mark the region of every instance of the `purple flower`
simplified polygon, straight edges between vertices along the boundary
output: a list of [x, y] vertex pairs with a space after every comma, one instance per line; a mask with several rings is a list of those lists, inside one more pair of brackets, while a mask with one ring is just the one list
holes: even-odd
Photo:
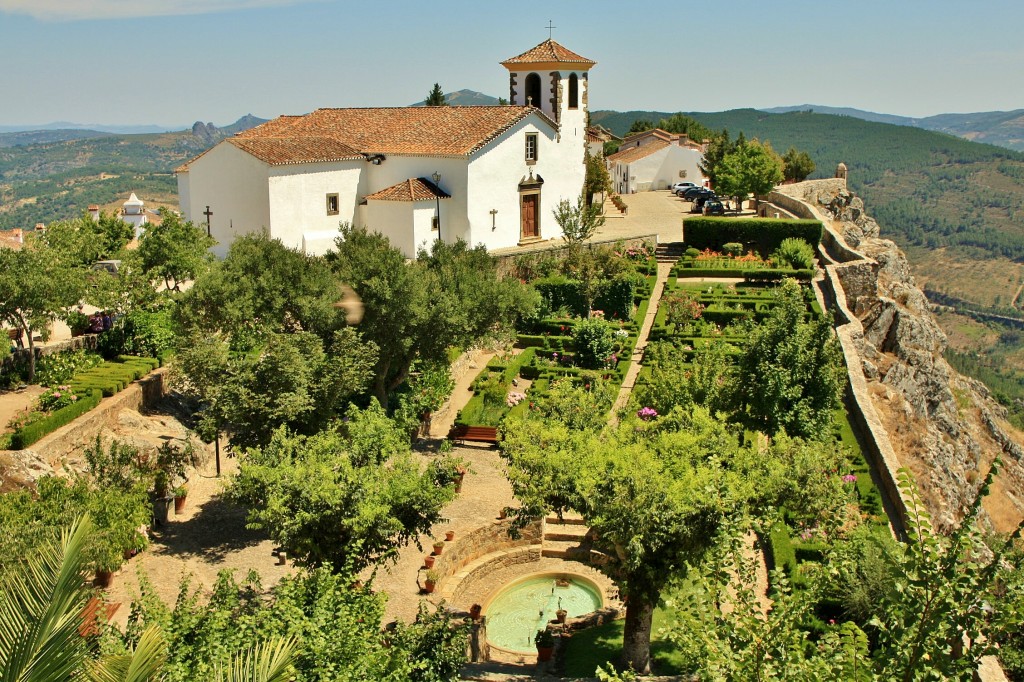
[[852, 474], [847, 474], [842, 477], [842, 481], [845, 483], [853, 483], [857, 481], [857, 476]]
[[658, 416], [658, 413], [652, 408], [648, 407], [644, 407], [637, 411], [637, 416], [644, 421], [648, 421]]

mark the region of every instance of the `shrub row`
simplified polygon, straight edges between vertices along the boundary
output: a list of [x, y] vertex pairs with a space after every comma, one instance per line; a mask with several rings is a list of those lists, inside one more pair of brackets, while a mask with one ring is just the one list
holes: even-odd
[[117, 362], [108, 361], [98, 366], [75, 375], [70, 384], [73, 391], [81, 395], [86, 394], [95, 389], [99, 389], [104, 397], [109, 397], [124, 389], [127, 385], [147, 374], [159, 365], [159, 360], [152, 358], [146, 358], [131, 356], [119, 356]]
[[[623, 273], [611, 279], [599, 282], [593, 300], [594, 309], [603, 310], [607, 319], [615, 318], [628, 321], [632, 319], [634, 299], [638, 291], [642, 291], [648, 284], [648, 278], [638, 273]], [[535, 280], [532, 284], [540, 293], [551, 311], [566, 309], [576, 316], [583, 317], [588, 313], [580, 282], [560, 275]]]
[[711, 249], [720, 250], [726, 242], [737, 242], [745, 245], [755, 244], [759, 252], [764, 255], [770, 254], [787, 238], [800, 238], [814, 246], [820, 242], [823, 228], [819, 220], [789, 220], [756, 218], [742, 219], [707, 217], [696, 217], [685, 220], [683, 225], [684, 239], [687, 246], [699, 249]]
[[745, 282], [776, 282], [785, 279], [794, 279], [801, 281], [809, 282], [814, 277], [814, 271], [810, 269], [803, 269], [799, 270], [779, 268], [777, 269], [750, 269], [741, 271]]
[[67, 424], [97, 406], [102, 398], [101, 391], [94, 389], [84, 396], [80, 396], [77, 401], [56, 411], [44, 418], [34, 422], [13, 433], [10, 438], [10, 447], [14, 450], [21, 450], [36, 442], [46, 435]]

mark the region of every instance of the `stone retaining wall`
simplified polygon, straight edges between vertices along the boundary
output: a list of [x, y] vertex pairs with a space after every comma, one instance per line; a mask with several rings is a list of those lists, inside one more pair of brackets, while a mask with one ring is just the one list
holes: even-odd
[[74, 464], [69, 461], [80, 455], [79, 451], [116, 423], [120, 413], [125, 409], [140, 411], [152, 408], [166, 395], [165, 368], [159, 368], [145, 377], [128, 385], [125, 389], [110, 397], [103, 399], [98, 406], [68, 424], [45, 436], [24, 451], [16, 451], [8, 453], [14, 458], [34, 456], [48, 463], [54, 471], [62, 471], [65, 463]]
[[542, 523], [539, 519], [521, 530], [519, 538], [514, 539], [508, 535], [511, 524], [511, 519], [498, 520], [458, 537], [452, 543], [446, 543], [443, 553], [436, 558], [433, 570], [438, 573], [439, 578], [435, 588], [437, 593], [446, 594], [445, 583], [457, 572], [472, 562], [486, 555], [503, 550], [536, 546], [535, 560], [539, 558], [542, 539]]
[[[537, 254], [544, 251], [555, 251], [567, 248], [566, 244], [561, 241], [550, 241], [524, 247], [514, 247], [514, 251], [508, 249], [498, 250], [492, 253], [498, 263], [498, 273], [507, 274], [513, 266], [516, 258], [520, 256]], [[611, 246], [622, 243], [625, 248], [647, 244], [653, 248], [658, 245], [658, 233], [651, 233], [637, 236], [591, 241], [584, 243], [583, 247], [589, 249], [599, 246]]]
[[[87, 334], [61, 341], [35, 346], [36, 359], [65, 351], [83, 349], [95, 350], [97, 346], [98, 334]], [[17, 349], [0, 362], [0, 375], [9, 371], [19, 362], [28, 362], [31, 351], [26, 347]]]
[[465, 603], [464, 595], [476, 593], [480, 587], [488, 585], [493, 589], [497, 588], [493, 583], [493, 572], [507, 567], [535, 563], [541, 559], [541, 544], [533, 544], [510, 551], [499, 551], [494, 558], [477, 566], [456, 585], [452, 585], [444, 591], [443, 595], [452, 605], [461, 605]]

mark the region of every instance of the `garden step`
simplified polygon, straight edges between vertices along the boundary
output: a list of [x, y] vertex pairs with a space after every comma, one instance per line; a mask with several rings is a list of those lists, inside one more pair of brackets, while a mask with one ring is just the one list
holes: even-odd
[[553, 526], [549, 523], [543, 535], [544, 542], [551, 541], [573, 541], [581, 543], [585, 540], [589, 530], [586, 526], [576, 525], [569, 525]]
[[589, 546], [581, 546], [579, 541], [550, 541], [545, 540], [542, 549], [542, 556], [555, 558], [572, 559], [587, 562], [590, 557], [591, 551]]
[[558, 515], [553, 513], [547, 516], [546, 521], [549, 524], [561, 524], [586, 525], [586, 522], [580, 514], [571, 511], [563, 513], [561, 520]]

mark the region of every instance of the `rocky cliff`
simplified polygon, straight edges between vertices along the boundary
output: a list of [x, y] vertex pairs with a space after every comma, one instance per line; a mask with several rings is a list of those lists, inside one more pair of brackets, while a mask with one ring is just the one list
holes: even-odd
[[1024, 451], [1018, 443], [1022, 436], [1005, 421], [1003, 408], [993, 400], [985, 386], [954, 371], [943, 358], [947, 338], [932, 315], [923, 292], [917, 287], [905, 256], [893, 241], [881, 238], [879, 225], [867, 214], [862, 200], [848, 191], [844, 179], [804, 182], [784, 188], [781, 192], [813, 206], [852, 250], [864, 257], [844, 251], [843, 266], [836, 268], [849, 309], [863, 326], [863, 334], [856, 337], [856, 345], [872, 402], [889, 436], [901, 466], [911, 469], [926, 501], [940, 526], [949, 526], [973, 496], [994, 458], [1002, 452], [1003, 470], [984, 506], [996, 530], [1011, 530], [1024, 516]]

